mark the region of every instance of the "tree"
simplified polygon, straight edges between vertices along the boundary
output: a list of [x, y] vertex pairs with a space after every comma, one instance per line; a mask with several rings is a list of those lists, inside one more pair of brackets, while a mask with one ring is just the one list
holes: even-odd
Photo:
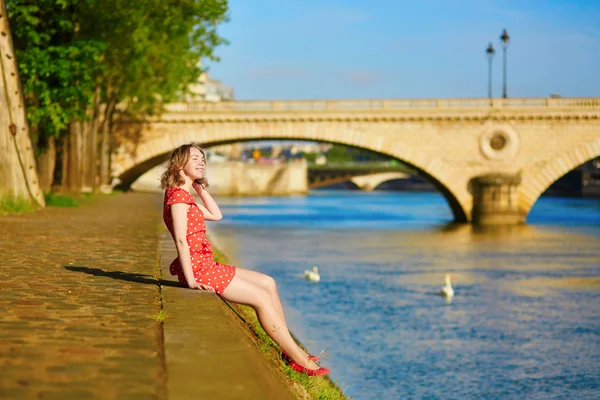
[[392, 158], [388, 156], [369, 150], [356, 147], [344, 146], [345, 145], [334, 144], [329, 150], [326, 155], [328, 162], [383, 162], [392, 160]]
[[8, 198], [12, 200], [20, 199], [28, 203], [34, 203], [40, 206], [45, 206], [43, 194], [39, 188], [34, 159], [25, 112], [24, 101], [19, 79], [19, 75], [14, 54], [11, 30], [6, 16], [4, 0], [0, 0], [0, 139], [0, 203]]
[[90, 5], [94, 1], [62, 0], [8, 0], [8, 14], [17, 27], [15, 34], [16, 53], [22, 77], [28, 114], [42, 188], [47, 192], [53, 184], [67, 191], [78, 191], [87, 184], [82, 177], [95, 161], [88, 156], [96, 145], [87, 139], [89, 129], [82, 130], [82, 123], [89, 119], [89, 110], [94, 93], [95, 80], [102, 70], [100, 58], [106, 47], [105, 43], [95, 40], [79, 40], [77, 35], [81, 5]]
[[329, 149], [326, 155], [327, 161], [330, 162], [352, 162], [353, 158], [351, 153], [349, 147], [341, 145], [335, 144]]
[[[200, 62], [203, 57], [214, 58], [213, 48], [225, 42], [216, 32], [217, 25], [226, 20], [227, 0], [8, 0], [9, 17], [20, 27], [15, 33], [17, 56], [22, 73], [32, 130], [41, 173], [64, 190], [76, 191], [109, 183], [111, 146], [115, 138], [114, 117], [140, 119], [162, 111], [162, 105], [181, 95], [200, 75]], [[136, 133], [122, 133], [118, 139], [136, 144]]]
[[109, 169], [112, 141], [128, 142], [135, 148], [139, 132], [120, 131], [115, 138], [114, 119], [116, 114], [123, 118], [143, 120], [146, 116], [160, 113], [163, 105], [183, 95], [191, 83], [196, 82], [201, 73], [200, 62], [202, 58], [215, 59], [213, 48], [226, 42], [215, 32], [218, 25], [226, 20], [227, 0], [148, 1], [142, 0], [123, 1], [119, 0], [104, 0], [89, 8], [88, 20], [94, 20], [94, 24], [85, 24], [90, 30], [81, 29], [81, 37], [94, 37], [107, 43], [107, 49], [104, 55], [105, 73], [101, 78], [103, 111], [101, 118], [101, 139], [100, 182], [107, 185], [110, 176]]

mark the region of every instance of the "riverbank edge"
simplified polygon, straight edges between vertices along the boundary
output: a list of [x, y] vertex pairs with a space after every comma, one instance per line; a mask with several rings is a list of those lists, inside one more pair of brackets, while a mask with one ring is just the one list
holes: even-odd
[[169, 265], [177, 255], [171, 236], [165, 228], [160, 226], [159, 262], [158, 277], [162, 311], [163, 344], [166, 368], [167, 398], [178, 399], [190, 398], [251, 399], [275, 399], [287, 400], [297, 399], [286, 381], [281, 375], [266, 359], [252, 340], [246, 328], [240, 323], [235, 310], [219, 297], [213, 293], [187, 289], [181, 286], [169, 271]]
[[[284, 363], [274, 345], [259, 326], [254, 311], [248, 307], [228, 303], [212, 293], [182, 288], [169, 271], [169, 265], [177, 255], [169, 233], [161, 226], [159, 246], [159, 274], [164, 354], [167, 374], [167, 398], [188, 398], [193, 397], [212, 398], [293, 399], [318, 399], [344, 400], [348, 398], [328, 376], [310, 377], [297, 373]], [[214, 247], [216, 261], [228, 263], [226, 255]], [[210, 382], [210, 385], [189, 385], [190, 381]]]
[[[309, 377], [295, 371], [282, 359], [281, 350], [267, 335], [260, 326], [255, 312], [251, 307], [225, 302], [236, 314], [238, 323], [243, 330], [260, 350], [265, 358], [279, 373], [286, 381], [298, 399], [317, 399], [346, 400], [351, 399], [346, 396], [338, 382], [331, 379], [329, 375], [317, 377]], [[218, 248], [213, 245], [213, 251], [216, 261], [225, 264], [229, 263], [228, 257]], [[291, 331], [290, 334], [299, 346], [306, 350], [306, 348]]]

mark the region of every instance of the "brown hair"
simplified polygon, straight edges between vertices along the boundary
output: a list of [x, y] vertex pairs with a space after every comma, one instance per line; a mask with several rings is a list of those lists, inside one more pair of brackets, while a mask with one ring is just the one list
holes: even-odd
[[[191, 148], [196, 148], [201, 152], [206, 162], [206, 155], [204, 150], [196, 143], [192, 142], [181, 146], [172, 151], [169, 156], [165, 172], [161, 175], [161, 183], [160, 187], [165, 190], [171, 188], [183, 185], [185, 182], [184, 178], [180, 175], [180, 171], [185, 167], [190, 158], [190, 154]], [[202, 177], [199, 181], [201, 185], [205, 188], [209, 186], [206, 177]]]

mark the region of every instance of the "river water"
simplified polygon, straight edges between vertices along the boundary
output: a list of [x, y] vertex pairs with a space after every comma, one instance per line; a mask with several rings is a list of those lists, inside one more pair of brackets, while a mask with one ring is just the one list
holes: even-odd
[[[225, 251], [236, 265], [272, 275], [277, 281], [290, 329], [314, 354], [326, 350], [323, 365], [332, 369], [331, 375], [353, 399], [445, 398], [499, 398], [503, 399], [600, 398], [600, 200], [541, 198], [532, 210], [527, 225], [509, 229], [480, 231], [468, 225], [451, 225], [451, 212], [442, 196], [436, 193], [315, 191], [307, 197], [219, 199], [225, 218], [208, 228], [214, 243]], [[437, 295], [446, 273], [450, 273], [456, 294], [451, 303]], [[304, 279], [303, 271], [318, 265], [322, 281], [314, 284]]]

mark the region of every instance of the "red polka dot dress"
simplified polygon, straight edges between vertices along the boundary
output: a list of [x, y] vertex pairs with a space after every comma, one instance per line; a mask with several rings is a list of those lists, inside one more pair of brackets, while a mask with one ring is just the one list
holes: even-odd
[[[163, 219], [174, 240], [175, 240], [170, 205], [178, 203], [183, 203], [190, 204], [187, 214], [187, 231], [186, 238], [190, 251], [192, 267], [193, 272], [196, 282], [212, 286], [217, 294], [222, 294], [229, 284], [235, 275], [235, 267], [215, 262], [211, 244], [206, 237], [206, 228], [202, 211], [197, 205], [193, 196], [187, 191], [181, 188], [176, 187], [168, 189], [165, 193], [163, 215]], [[180, 283], [187, 287], [187, 282], [178, 257], [170, 264], [170, 273], [177, 276]]]

